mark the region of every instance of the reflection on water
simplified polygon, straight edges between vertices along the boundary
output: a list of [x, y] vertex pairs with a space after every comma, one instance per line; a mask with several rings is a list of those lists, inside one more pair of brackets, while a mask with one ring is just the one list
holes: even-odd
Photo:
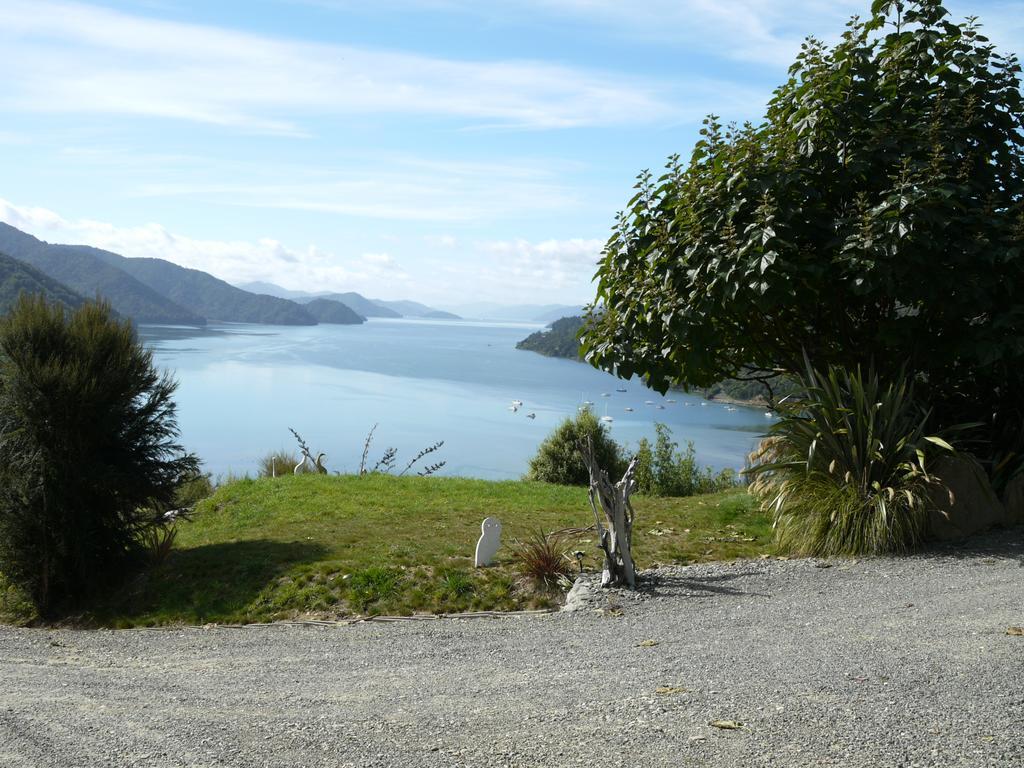
[[[522, 475], [539, 442], [565, 417], [574, 414], [583, 401], [593, 401], [596, 414], [610, 416], [612, 435], [633, 447], [641, 437], [653, 438], [655, 421], [668, 424], [678, 442], [693, 441], [700, 461], [718, 467], [739, 467], [770, 420], [758, 409], [738, 408], [729, 412], [721, 403], [692, 408], [703, 401], [693, 396], [672, 392], [671, 402], [634, 381], [624, 382], [581, 363], [545, 357], [513, 348], [535, 325], [374, 319], [361, 326], [278, 327], [222, 324], [201, 329], [141, 325], [140, 336], [153, 350], [157, 364], [174, 371], [180, 383], [177, 398], [183, 441], [214, 474], [254, 472], [258, 459], [271, 450], [295, 447], [287, 428], [294, 427], [315, 450], [327, 453], [327, 466], [333, 471], [354, 471], [358, 466], [366, 433], [379, 422], [371, 452], [371, 464], [388, 447], [397, 447], [399, 467], [429, 443], [445, 440], [439, 456], [448, 462], [442, 474], [513, 479]], [[513, 399], [524, 403], [517, 411], [508, 410]]]

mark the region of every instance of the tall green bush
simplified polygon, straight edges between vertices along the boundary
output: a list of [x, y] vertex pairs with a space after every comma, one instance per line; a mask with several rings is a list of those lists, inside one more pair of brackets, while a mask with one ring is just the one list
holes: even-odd
[[80, 600], [124, 576], [143, 556], [142, 535], [155, 524], [159, 509], [174, 502], [175, 492], [183, 480], [197, 476], [199, 462], [178, 444], [173, 379], [154, 368], [151, 354], [141, 346], [130, 323], [115, 318], [107, 304], [87, 304], [70, 313], [39, 298], [23, 298], [0, 322], [0, 570], [10, 582], [26, 590], [44, 615]]
[[618, 477], [625, 472], [626, 462], [619, 444], [611, 437], [608, 429], [589, 408], [584, 408], [573, 418], [567, 418], [541, 443], [536, 454], [529, 462], [527, 479], [567, 485], [587, 485], [589, 481], [588, 471], [580, 455], [580, 446], [589, 439], [592, 443], [598, 463], [612, 477]]
[[937, 451], [952, 452], [952, 446], [940, 437], [927, 434], [931, 414], [916, 402], [911, 384], [904, 375], [885, 385], [874, 371], [848, 371], [832, 366], [823, 375], [809, 368], [803, 383], [806, 394], [771, 427], [750, 472], [755, 478], [750, 488], [764, 510], [774, 515], [777, 538], [782, 547], [798, 554], [827, 556], [903, 552], [917, 547], [927, 536], [931, 487], [941, 484], [928, 470], [931, 457]]
[[1024, 206], [1024, 97], [1019, 60], [990, 43], [977, 19], [953, 20], [940, 0], [864, 0], [865, 15], [840, 30], [805, 40], [787, 78], [775, 91], [763, 119], [736, 127], [711, 116], [688, 158], [671, 157], [663, 174], [642, 173], [624, 213], [618, 217], [597, 272], [597, 292], [581, 338], [587, 361], [625, 378], [638, 375], [659, 392], [675, 385], [703, 388], [735, 376], [801, 375], [805, 353], [818, 365], [869, 366], [891, 381], [904, 366], [916, 376], [918, 396], [931, 407], [938, 427], [983, 421], [976, 451], [999, 489], [1024, 463]]

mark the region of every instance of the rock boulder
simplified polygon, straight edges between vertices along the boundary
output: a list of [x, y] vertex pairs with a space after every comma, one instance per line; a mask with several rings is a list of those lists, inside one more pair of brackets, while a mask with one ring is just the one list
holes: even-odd
[[930, 492], [934, 507], [930, 515], [930, 528], [933, 538], [945, 541], [960, 540], [998, 525], [1005, 525], [1009, 522], [1006, 508], [993, 489], [984, 470], [974, 457], [967, 454], [961, 454], [954, 457], [943, 457], [936, 462], [931, 472], [941, 479], [952, 495], [952, 501], [945, 488], [935, 488]]

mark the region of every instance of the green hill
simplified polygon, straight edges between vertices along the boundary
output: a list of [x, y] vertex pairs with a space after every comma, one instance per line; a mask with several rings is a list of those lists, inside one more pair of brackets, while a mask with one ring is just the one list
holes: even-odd
[[119, 314], [141, 323], [205, 325], [204, 316], [179, 305], [120, 269], [97, 257], [94, 249], [78, 246], [61, 246], [49, 244], [4, 223], [0, 223], [0, 250], [33, 267], [82, 296], [89, 298], [98, 296], [106, 299]]
[[543, 330], [535, 332], [516, 344], [516, 348], [540, 353], [547, 356], [579, 359], [580, 346], [576, 336], [583, 324], [583, 318], [575, 315], [556, 320]]
[[[382, 318], [398, 318], [402, 316], [399, 312], [376, 303], [355, 292], [346, 292], [344, 293], [334, 293], [317, 296], [317, 299], [326, 299], [342, 303], [361, 316], [367, 318], [375, 317]], [[311, 298], [297, 300], [303, 303], [307, 303], [316, 299]]]
[[332, 324], [361, 324], [367, 320], [358, 314], [346, 305], [340, 302], [328, 299], [317, 298], [304, 305], [304, 309], [312, 315], [319, 323]]
[[83, 246], [63, 246], [91, 252], [97, 258], [122, 271], [169, 299], [210, 320], [281, 325], [314, 325], [318, 323], [313, 315], [291, 300], [250, 293], [201, 271], [182, 267], [165, 260], [152, 258], [129, 258], [110, 252]]
[[62, 284], [36, 269], [16, 259], [0, 253], [0, 314], [4, 314], [13, 306], [21, 294], [44, 295], [49, 301], [58, 303], [70, 309], [76, 308], [85, 302], [83, 298]]

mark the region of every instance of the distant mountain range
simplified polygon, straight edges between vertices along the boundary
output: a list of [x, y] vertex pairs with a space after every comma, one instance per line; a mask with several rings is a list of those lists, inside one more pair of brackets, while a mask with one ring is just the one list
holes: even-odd
[[566, 316], [577, 316], [582, 315], [584, 310], [581, 305], [568, 305], [550, 304], [546, 305], [532, 304], [506, 305], [490, 302], [478, 302], [469, 304], [447, 307], [451, 310], [466, 318], [511, 322], [530, 322], [547, 324]]
[[125, 272], [97, 257], [94, 249], [75, 246], [56, 246], [49, 244], [6, 224], [0, 223], [0, 251], [33, 267], [84, 298], [104, 297], [119, 314], [141, 323], [205, 325], [204, 317], [181, 306], [140, 282]]
[[250, 282], [235, 286], [199, 270], [185, 268], [165, 260], [153, 258], [131, 258], [92, 246], [51, 244], [0, 221], [0, 253], [5, 257], [0, 264], [0, 311], [5, 311], [22, 292], [41, 293], [70, 307], [98, 297], [108, 301], [118, 314], [139, 323], [200, 326], [210, 321], [289, 325], [315, 325], [319, 323], [355, 324], [365, 322], [366, 318], [417, 318], [459, 320], [465, 315], [476, 319], [547, 323], [566, 315], [579, 314], [582, 308], [569, 305], [503, 305], [495, 303], [466, 304], [458, 313], [440, 309], [414, 301], [369, 299], [355, 292], [333, 293], [289, 290], [270, 282]]
[[289, 325], [360, 324], [368, 317], [441, 316], [440, 312], [414, 302], [394, 302], [404, 309], [403, 313], [354, 293], [315, 294], [287, 290], [271, 283], [253, 283], [243, 288], [235, 286], [199, 270], [188, 269], [159, 258], [130, 258], [91, 246], [50, 244], [0, 221], [0, 311], [6, 311], [22, 292], [40, 294], [72, 308], [91, 298], [105, 298], [118, 314], [140, 323], [200, 326], [212, 321]]
[[256, 281], [241, 284], [237, 287], [249, 291], [292, 300], [301, 304], [307, 304], [317, 299], [326, 299], [341, 302], [365, 317], [392, 318], [408, 317], [415, 318], [448, 319], [456, 320], [461, 319], [458, 315], [433, 308], [417, 302], [404, 300], [392, 301], [367, 298], [355, 292], [337, 293], [322, 292], [318, 293], [290, 290], [270, 282]]

